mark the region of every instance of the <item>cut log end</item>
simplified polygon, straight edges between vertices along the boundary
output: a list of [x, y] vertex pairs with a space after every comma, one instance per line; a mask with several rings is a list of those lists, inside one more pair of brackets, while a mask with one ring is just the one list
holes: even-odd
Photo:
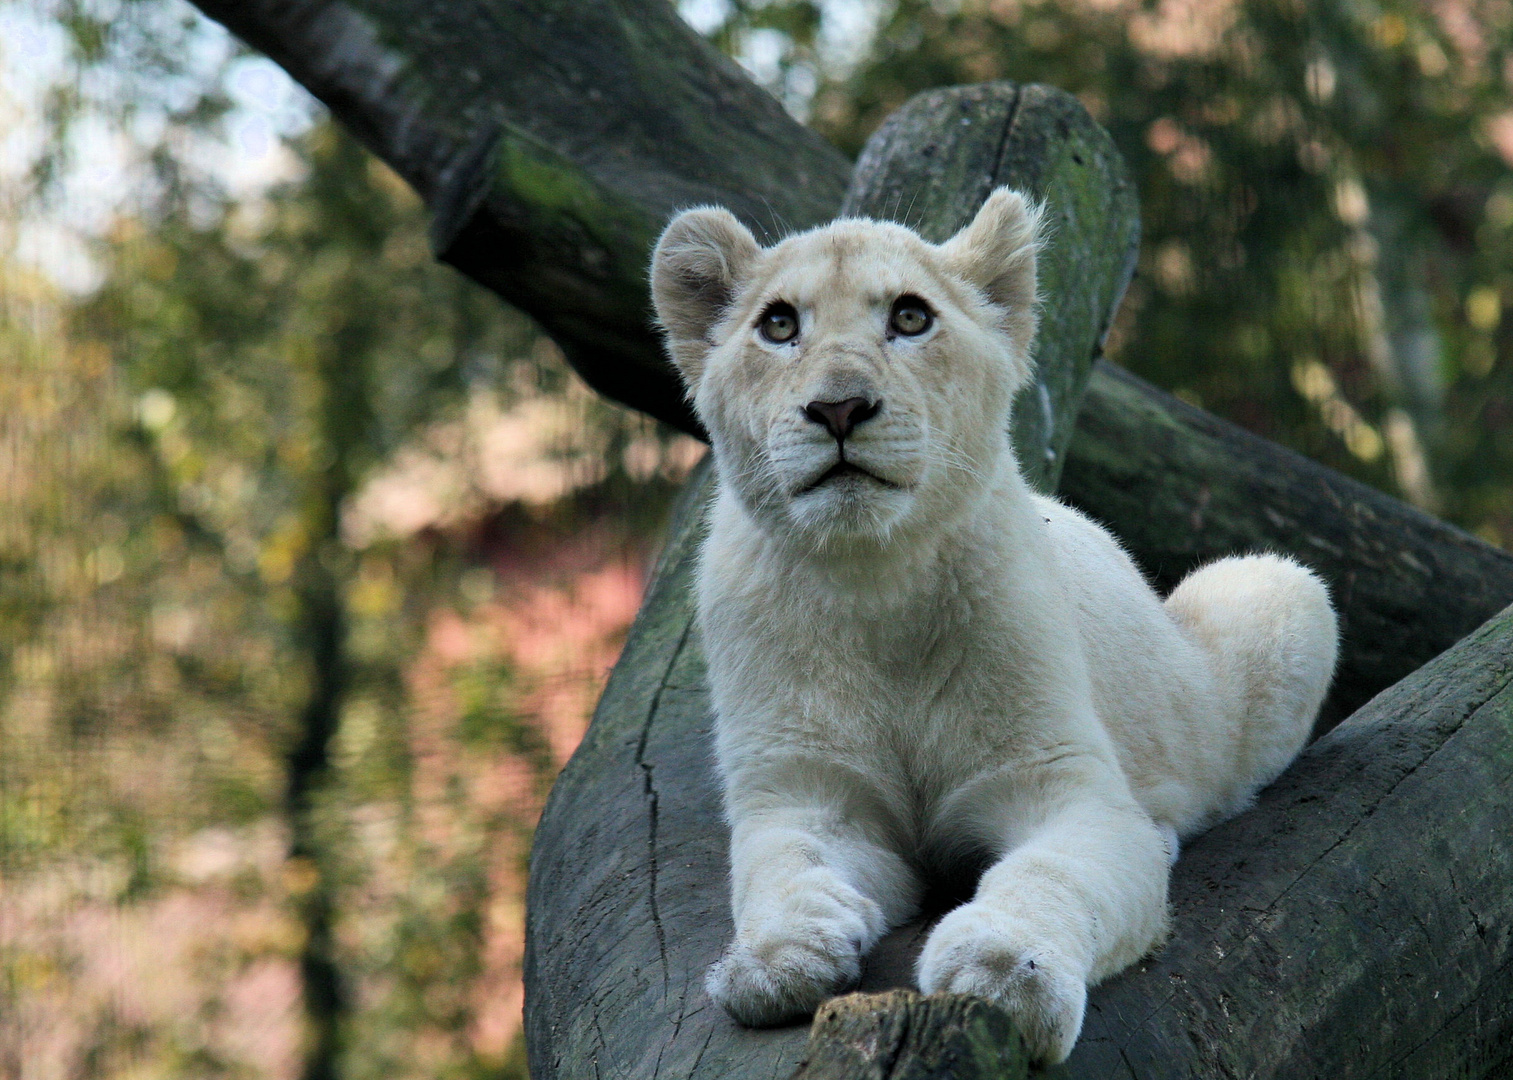
[[1028, 1075], [1028, 1056], [1022, 1040], [1006, 1012], [979, 998], [950, 994], [924, 996], [904, 989], [872, 994], [854, 993], [830, 1000], [817, 1012], [804, 1055], [791, 1080], [1017, 1080]]

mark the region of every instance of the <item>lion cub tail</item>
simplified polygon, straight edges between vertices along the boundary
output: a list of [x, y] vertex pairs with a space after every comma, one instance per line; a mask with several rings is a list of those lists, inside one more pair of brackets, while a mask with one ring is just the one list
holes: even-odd
[[1216, 795], [1214, 822], [1244, 809], [1259, 790], [1276, 779], [1305, 745], [1333, 675], [1338, 653], [1337, 620], [1325, 585], [1312, 571], [1285, 557], [1269, 554], [1224, 558], [1189, 574], [1165, 600], [1166, 609], [1187, 635], [1209, 655], [1223, 696], [1227, 732], [1215, 733], [1233, 745], [1224, 748], [1228, 775]]

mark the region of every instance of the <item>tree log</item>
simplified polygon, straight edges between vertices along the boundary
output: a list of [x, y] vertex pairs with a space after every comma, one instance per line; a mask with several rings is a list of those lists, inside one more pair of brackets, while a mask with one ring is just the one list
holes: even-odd
[[1200, 838], [1184, 851], [1173, 878], [1174, 938], [1154, 959], [1094, 990], [1082, 1039], [1060, 1075], [1070, 1078], [1215, 1078], [1373, 1080], [1504, 1077], [1513, 1072], [1513, 763], [1513, 617], [1512, 608], [1377, 698], [1310, 747], [1252, 809]]
[[776, 101], [682, 22], [667, 0], [509, 0], [196, 0], [200, 8], [288, 70], [367, 146], [409, 182], [434, 212], [433, 243], [439, 255], [539, 320], [587, 382], [602, 393], [693, 432], [697, 428], [653, 329], [645, 271], [651, 245], [674, 210], [707, 203], [725, 204], [764, 239], [829, 220], [842, 199], [850, 166], [837, 151], [786, 115]]
[[[1316, 743], [1248, 812], [1192, 842], [1173, 871], [1174, 936], [1157, 957], [1093, 990], [1083, 1037], [1067, 1065], [1052, 1074], [1072, 1078], [1378, 1078], [1496, 1077], [1513, 1062], [1513, 738], [1513, 614], [1509, 610], [1378, 698]], [[583, 744], [556, 783], [533, 850], [527, 928], [527, 1028], [536, 1080], [590, 1076], [782, 1077], [796, 1070], [807, 1050], [802, 1026], [755, 1032], [737, 1027], [706, 997], [701, 978], [731, 931], [726, 891], [727, 839], [709, 753], [710, 711], [703, 656], [692, 618], [691, 572], [710, 480], [707, 467], [695, 478], [657, 577]], [[906, 987], [927, 921], [897, 929], [868, 959], [863, 988]]]
[[[645, 274], [649, 245], [672, 209], [704, 201], [729, 205], [762, 236], [827, 220], [841, 204], [846, 164], [680, 22], [665, 0], [625, 0], [563, 5], [543, 0], [197, 0], [201, 8], [278, 61], [419, 191], [436, 213], [435, 236], [443, 255], [539, 319], [591, 386], [690, 431], [698, 428], [652, 333]], [[1078, 506], [1111, 525], [1144, 568], [1166, 585], [1201, 560], [1266, 545], [1293, 552], [1330, 578], [1347, 632], [1337, 688], [1325, 710], [1325, 727], [1456, 640], [1513, 597], [1513, 561], [1495, 549], [1126, 378], [1117, 389], [1101, 378], [1082, 418], [1064, 491]], [[916, 221], [909, 203], [933, 197], [881, 177], [877, 199], [847, 209]], [[1082, 377], [1050, 352], [1068, 340], [1067, 328], [1046, 321], [1040, 355], [1073, 380]], [[1042, 422], [1027, 395], [1015, 417], [1022, 433]], [[1056, 278], [1048, 265], [1045, 292], [1065, 295], [1083, 283]], [[1050, 389], [1053, 409], [1078, 398], [1076, 382]], [[1024, 169], [1060, 146], [1052, 139], [1023, 153]], [[1067, 434], [1062, 423], [1047, 446], [1054, 451]], [[1278, 476], [1300, 490], [1280, 497]], [[1292, 543], [1303, 530], [1323, 543]], [[1020, 452], [1033, 475], [1035, 454]]]
[[1290, 554], [1319, 572], [1328, 582], [1342, 620], [1342, 650], [1335, 682], [1316, 731], [1327, 730], [1379, 692], [1443, 651], [1513, 601], [1513, 556], [1374, 490], [1178, 400], [1112, 365], [1099, 365], [1078, 418], [1060, 490], [1067, 499], [1110, 527], [1164, 591], [1195, 566], [1225, 555], [1265, 549]]

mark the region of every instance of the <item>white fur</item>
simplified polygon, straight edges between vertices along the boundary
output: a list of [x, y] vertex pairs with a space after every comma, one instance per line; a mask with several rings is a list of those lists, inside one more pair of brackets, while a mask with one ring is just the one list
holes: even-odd
[[[762, 250], [725, 210], [690, 210], [667, 227], [652, 266], [658, 314], [715, 451], [719, 485], [696, 588], [716, 714], [716, 750], [731, 828], [733, 943], [707, 976], [710, 992], [739, 1022], [763, 1026], [804, 1014], [858, 978], [861, 959], [886, 931], [916, 913], [924, 879], [985, 865], [974, 896], [934, 927], [917, 965], [921, 990], [979, 993], [1008, 1007], [1040, 1060], [1067, 1057], [1081, 1027], [1087, 987], [1137, 960], [1164, 938], [1168, 870], [1183, 839], [1240, 810], [1302, 747], [1335, 667], [1336, 625], [1324, 586], [1307, 569], [1276, 555], [1226, 559], [1191, 574], [1163, 604], [1110, 534], [1079, 513], [1026, 487], [1005, 434], [1013, 397], [1031, 373], [1038, 213], [1020, 194], [998, 190], [957, 238], [935, 247], [898, 225], [843, 220]], [[837, 440], [803, 414], [808, 401], [881, 400], [880, 411], [848, 436], [845, 456], [872, 475], [847, 475], [810, 487], [837, 459]], [[921, 296], [936, 313], [932, 329], [912, 339], [888, 331], [889, 307], [901, 293]], [[758, 319], [774, 299], [793, 304], [801, 324], [795, 343], [774, 345], [758, 333]]]

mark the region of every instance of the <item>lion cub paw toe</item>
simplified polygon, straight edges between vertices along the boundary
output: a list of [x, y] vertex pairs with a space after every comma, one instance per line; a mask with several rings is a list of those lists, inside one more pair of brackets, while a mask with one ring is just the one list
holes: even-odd
[[788, 896], [763, 919], [740, 934], [706, 976], [708, 993], [739, 1022], [748, 1026], [769, 1026], [810, 1014], [828, 997], [855, 984], [860, 977], [861, 953], [885, 928], [880, 907], [830, 875], [814, 873], [797, 877]]
[[924, 993], [946, 992], [967, 994], [992, 1000], [1012, 1016], [1034, 1058], [1045, 1063], [1060, 1063], [1068, 1057], [1081, 1029], [1087, 996], [1084, 974], [1073, 964], [1043, 945], [992, 924], [999, 920], [969, 910], [970, 905], [945, 918], [928, 941], [919, 961], [918, 982]]
[[789, 939], [754, 943], [734, 942], [708, 972], [705, 985], [711, 996], [738, 1022], [749, 1027], [767, 1027], [810, 1015], [825, 999], [855, 983], [860, 975], [860, 962], [858, 946]]

